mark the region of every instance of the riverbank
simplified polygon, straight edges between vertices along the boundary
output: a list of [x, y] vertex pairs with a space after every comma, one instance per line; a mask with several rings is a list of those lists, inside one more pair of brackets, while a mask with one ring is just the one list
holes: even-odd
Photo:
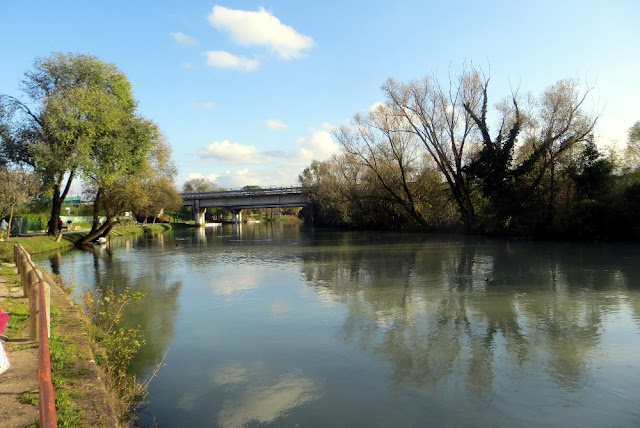
[[[11, 262], [13, 257], [13, 247], [15, 243], [21, 244], [25, 250], [31, 254], [41, 253], [58, 249], [72, 247], [85, 235], [87, 231], [75, 231], [73, 232], [63, 232], [62, 237], [59, 242], [56, 242], [56, 237], [49, 235], [42, 235], [22, 236], [12, 237], [8, 240], [0, 241], [0, 261]], [[133, 234], [153, 232], [161, 232], [173, 228], [170, 224], [163, 223], [154, 225], [142, 225], [114, 228], [111, 232], [111, 236], [133, 235]]]
[[[106, 389], [100, 369], [96, 365], [94, 355], [87, 333], [89, 321], [80, 308], [74, 304], [68, 295], [54, 279], [46, 281], [51, 284], [51, 320], [52, 330], [50, 342], [53, 378], [59, 426], [97, 427], [118, 427], [118, 419], [113, 409], [114, 400], [118, 400], [115, 394]], [[71, 247], [87, 232], [65, 232], [58, 243], [54, 237], [45, 235], [14, 237], [8, 241], [0, 241], [0, 260], [4, 261], [0, 274], [0, 307], [12, 316], [4, 335], [9, 339], [3, 343], [12, 365], [8, 371], [0, 375], [0, 389], [4, 392], [0, 397], [0, 422], [3, 427], [14, 427], [37, 426], [38, 412], [38, 344], [29, 340], [27, 329], [29, 315], [27, 298], [22, 297], [22, 285], [12, 262], [14, 244], [19, 243], [31, 254]], [[171, 225], [159, 224], [152, 226], [135, 226], [113, 230], [112, 236], [130, 235], [171, 229]]]

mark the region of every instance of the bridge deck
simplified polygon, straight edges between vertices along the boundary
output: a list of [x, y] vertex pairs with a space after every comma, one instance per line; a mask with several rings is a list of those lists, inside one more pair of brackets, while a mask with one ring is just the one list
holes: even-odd
[[220, 191], [192, 193], [183, 193], [182, 195], [185, 206], [193, 206], [198, 212], [201, 208], [214, 207], [222, 207], [234, 209], [259, 208], [296, 207], [306, 206], [309, 202], [308, 196], [302, 187], [281, 187], [279, 188], [272, 188]]

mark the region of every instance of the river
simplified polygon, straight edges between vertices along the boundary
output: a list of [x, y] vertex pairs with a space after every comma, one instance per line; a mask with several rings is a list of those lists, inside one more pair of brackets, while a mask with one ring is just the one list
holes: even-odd
[[150, 404], [142, 414], [142, 423], [170, 427], [300, 426], [304, 427], [477, 426], [596, 426], [623, 427], [640, 425], [640, 246], [627, 244], [537, 242], [414, 234], [310, 230], [277, 222], [269, 225], [246, 224], [205, 229], [180, 229], [156, 235], [117, 238], [92, 252], [72, 251], [35, 257], [36, 261], [76, 283], [76, 300], [86, 290], [111, 286], [119, 291], [126, 287], [147, 293], [142, 303], [133, 306], [126, 322], [139, 326], [147, 342], [133, 368], [143, 378], [166, 356], [148, 391]]

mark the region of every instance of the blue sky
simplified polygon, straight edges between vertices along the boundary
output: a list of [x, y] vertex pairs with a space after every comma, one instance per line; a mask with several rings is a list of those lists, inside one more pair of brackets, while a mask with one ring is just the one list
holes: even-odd
[[640, 1], [459, 1], [441, 2], [421, 0], [377, 1], [182, 1], [0, 1], [0, 92], [19, 96], [19, 82], [37, 57], [44, 57], [55, 51], [92, 54], [121, 68], [131, 81], [141, 114], [157, 122], [170, 141], [179, 171], [177, 186], [192, 177], [210, 177], [222, 187], [234, 188], [249, 184], [266, 185], [295, 185], [297, 176], [313, 159], [324, 160], [337, 149], [330, 131], [381, 100], [380, 87], [389, 76], [403, 81], [434, 73], [443, 79], [470, 63], [491, 71], [490, 101], [495, 102], [508, 95], [511, 87], [538, 93], [561, 78], [576, 78], [595, 88], [588, 107], [603, 112], [597, 129], [600, 145], [625, 142], [628, 128], [640, 118]]

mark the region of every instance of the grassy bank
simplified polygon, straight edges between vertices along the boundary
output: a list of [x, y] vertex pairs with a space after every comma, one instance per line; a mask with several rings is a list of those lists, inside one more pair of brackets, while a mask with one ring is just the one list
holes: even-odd
[[[14, 244], [18, 243], [22, 245], [28, 253], [32, 254], [51, 251], [61, 248], [73, 247], [78, 240], [85, 236], [85, 232], [75, 232], [64, 234], [59, 242], [55, 242], [55, 236], [45, 235], [22, 237], [12, 237], [8, 240], [0, 241], [0, 261], [13, 261], [13, 250]], [[114, 228], [111, 234], [112, 236], [125, 235], [132, 235], [141, 233], [156, 232], [162, 232], [173, 228], [168, 224], [164, 223], [163, 224], [121, 227]]]
[[[136, 405], [145, 399], [150, 379], [139, 381], [127, 371], [130, 360], [144, 343], [136, 329], [126, 329], [119, 325], [121, 312], [128, 299], [138, 298], [137, 293], [126, 293], [116, 297], [112, 290], [104, 296], [99, 295], [90, 300], [85, 295], [85, 314], [81, 305], [76, 306], [65, 293], [73, 284], [64, 285], [60, 276], [48, 279], [49, 283], [58, 285], [51, 287], [51, 333], [50, 344], [52, 375], [55, 393], [58, 422], [59, 427], [108, 426], [134, 426], [136, 419]], [[75, 232], [62, 235], [59, 243], [51, 236], [16, 237], [0, 242], [0, 260], [12, 260], [14, 244], [20, 243], [30, 254], [72, 247], [86, 232]], [[29, 313], [28, 304], [8, 297], [2, 304], [4, 310], [12, 315], [7, 329], [13, 337], [23, 337], [27, 335]], [[158, 224], [141, 226], [121, 227], [112, 232], [112, 236], [161, 232], [171, 229], [171, 225]], [[7, 287], [22, 287], [15, 269], [0, 265], [0, 273], [6, 280]], [[21, 403], [37, 406], [38, 398], [37, 390], [23, 392], [20, 397]], [[33, 426], [37, 426], [38, 422], [34, 421]]]
[[55, 237], [46, 235], [41, 236], [21, 237], [13, 237], [8, 240], [0, 242], [0, 260], [5, 261], [13, 261], [13, 252], [14, 244], [19, 243], [29, 254], [39, 253], [73, 246], [78, 239], [84, 235], [81, 233], [71, 233], [73, 234], [63, 235], [63, 237], [59, 242], [55, 242]]

